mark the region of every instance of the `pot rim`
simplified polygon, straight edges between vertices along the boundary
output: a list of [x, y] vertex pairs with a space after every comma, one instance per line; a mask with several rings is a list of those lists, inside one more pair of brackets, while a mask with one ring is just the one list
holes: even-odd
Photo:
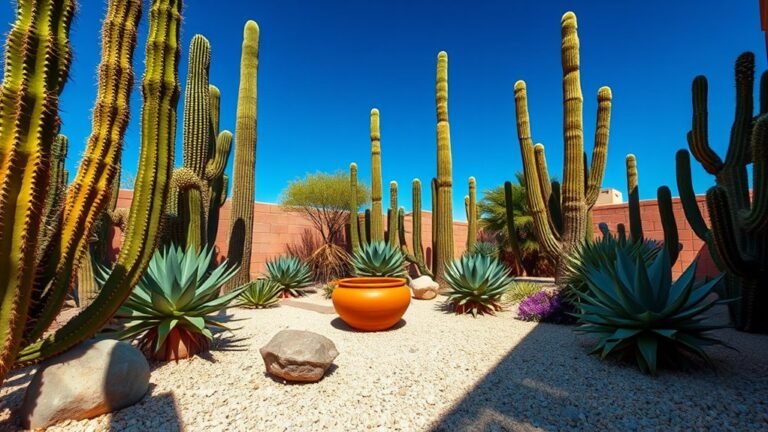
[[405, 286], [407, 282], [406, 278], [388, 277], [353, 277], [339, 280], [337, 286], [342, 288], [365, 289], [397, 288]]

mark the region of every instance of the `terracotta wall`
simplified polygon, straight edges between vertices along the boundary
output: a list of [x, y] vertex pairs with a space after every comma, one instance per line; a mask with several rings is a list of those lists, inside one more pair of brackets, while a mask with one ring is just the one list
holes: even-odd
[[[284, 211], [278, 206], [274, 204], [254, 202], [253, 250], [251, 261], [251, 272], [254, 277], [264, 270], [264, 265], [267, 259], [285, 253], [286, 245], [300, 242], [302, 233], [307, 229], [312, 229], [311, 224], [299, 214]], [[677, 264], [674, 269], [675, 277], [698, 256], [702, 256], [699, 267], [699, 276], [715, 276], [717, 272], [704, 244], [695, 235], [685, 219], [679, 199], [674, 199], [673, 204], [678, 226], [680, 241], [683, 247]], [[598, 223], [605, 222], [615, 231], [617, 224], [622, 223], [628, 226], [628, 213], [626, 204], [595, 206], [593, 217], [595, 224], [595, 232], [599, 234]], [[663, 241], [663, 233], [656, 201], [641, 201], [641, 213], [646, 237]], [[227, 241], [230, 216], [230, 203], [228, 202], [221, 208], [219, 229], [216, 241], [217, 248], [225, 253], [227, 249]], [[455, 257], [460, 256], [464, 252], [467, 233], [467, 223], [455, 221], [454, 230]], [[422, 239], [427, 257], [431, 256], [431, 242], [432, 222], [431, 213], [424, 211], [422, 217]], [[133, 192], [128, 190], [121, 190], [118, 201], [118, 207], [129, 207]], [[411, 242], [412, 224], [411, 214], [407, 214], [405, 222], [407, 241]], [[709, 220], [703, 196], [698, 199], [705, 220]], [[113, 241], [116, 250], [119, 245], [120, 236], [116, 235]]]

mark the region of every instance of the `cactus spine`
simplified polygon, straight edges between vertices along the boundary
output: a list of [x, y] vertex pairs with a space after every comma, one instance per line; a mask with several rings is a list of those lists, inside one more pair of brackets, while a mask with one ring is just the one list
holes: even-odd
[[356, 163], [350, 163], [350, 217], [349, 215], [350, 224], [351, 247], [353, 252], [358, 250], [360, 246], [359, 220], [358, 213], [359, 206], [357, 198], [358, 184], [357, 173], [358, 169]]
[[382, 180], [380, 132], [380, 122], [379, 109], [373, 108], [370, 114], [371, 165], [371, 229], [369, 238], [371, 242], [384, 240], [383, 210], [382, 199]]
[[390, 181], [390, 205], [388, 211], [388, 220], [387, 239], [389, 244], [394, 247], [399, 247], [398, 208], [398, 186], [396, 181]]
[[476, 181], [474, 177], [469, 177], [469, 194], [466, 198], [465, 208], [468, 225], [468, 232], [466, 246], [466, 250], [469, 251], [473, 248], [477, 240], [478, 232], [478, 212], [476, 196]]
[[[585, 231], [593, 228], [587, 225], [589, 211], [595, 203], [599, 194], [604, 172], [607, 150], [612, 96], [609, 87], [601, 87], [598, 92], [598, 111], [591, 169], [585, 171], [583, 127], [583, 101], [580, 79], [579, 46], [576, 17], [572, 12], [567, 12], [561, 20], [562, 38], [563, 98], [565, 115], [564, 126], [564, 170], [562, 191], [553, 183], [548, 197], [545, 182], [548, 176], [543, 158], [535, 156], [538, 151], [543, 157], [543, 148], [534, 151], [527, 104], [526, 82], [518, 81], [515, 85], [515, 95], [518, 137], [523, 158], [524, 171], [528, 192], [529, 207], [533, 216], [536, 235], [542, 247], [556, 262], [558, 282], [562, 275], [561, 257], [567, 254], [585, 238]], [[562, 209], [562, 230], [557, 229], [558, 217], [553, 213], [558, 208]], [[549, 205], [556, 200], [560, 205]]]
[[432, 270], [438, 283], [444, 286], [443, 275], [445, 264], [453, 259], [454, 252], [453, 235], [452, 182], [452, 169], [450, 131], [448, 112], [448, 57], [446, 52], [442, 51], [437, 56], [436, 93], [437, 133], [437, 178], [435, 186], [436, 192], [436, 209], [433, 207], [434, 217], [433, 223], [435, 234], [433, 238], [433, 261]]
[[[143, 275], [154, 252], [160, 231], [159, 227], [168, 195], [168, 183], [173, 163], [176, 123], [176, 108], [179, 97], [177, 71], [179, 54], [180, 0], [154, 0], [151, 5], [145, 76], [142, 85], [144, 104], [142, 111], [141, 146], [136, 183], [123, 245], [114, 267], [94, 302], [52, 335], [27, 346], [16, 359], [21, 364], [57, 355], [96, 333], [117, 310]], [[103, 50], [110, 54], [112, 50], [119, 50], [115, 57], [105, 56], [103, 61], [120, 60], [116, 67], [102, 67], [101, 72], [100, 89], [109, 90], [110, 95], [118, 94], [121, 104], [114, 105], [122, 115], [122, 119], [127, 121], [127, 100], [132, 82], [131, 61], [135, 38], [135, 33], [142, 1], [124, 1], [110, 0], [108, 8], [108, 17], [104, 25]], [[94, 134], [89, 144], [102, 141], [92, 139], [101, 136], [105, 148], [113, 151], [120, 148], [121, 134], [116, 142], [98, 133], [111, 128], [98, 129], [100, 115], [94, 114]], [[114, 87], [107, 86], [109, 74], [116, 74]], [[67, 198], [68, 206], [73, 189], [78, 190], [73, 183]], [[106, 122], [116, 117], [112, 115], [101, 120]], [[97, 107], [106, 102], [99, 97]], [[117, 25], [122, 31], [110, 31]], [[101, 182], [107, 189], [110, 182]], [[115, 109], [105, 111], [115, 114]]]
[[235, 135], [236, 141], [232, 198], [232, 217], [230, 225], [228, 260], [233, 264], [239, 266], [239, 270], [224, 288], [228, 291], [249, 281], [252, 243], [253, 209], [255, 186], [255, 163], [257, 136], [257, 84], [259, 37], [259, 28], [255, 21], [248, 21], [245, 26], [242, 52], [236, 128]]
[[[677, 153], [677, 178], [680, 197], [688, 221], [695, 232], [707, 245], [720, 269], [726, 272], [727, 296], [739, 299], [730, 305], [731, 318], [737, 329], [750, 332], [768, 332], [768, 246], [768, 153], [768, 72], [763, 73], [760, 82], [759, 115], [753, 119], [754, 54], [746, 52], [738, 57], [735, 68], [736, 88], [736, 115], [733, 123], [727, 155], [724, 161], [710, 146], [708, 137], [707, 80], [702, 75], [693, 80], [693, 115], [692, 128], [688, 135], [688, 143], [691, 152], [707, 172], [715, 176], [715, 185], [707, 191], [706, 200], [712, 226], [707, 227], [698, 205], [692, 184], [689, 153], [683, 149]], [[752, 196], [750, 196], [747, 165], [752, 162]]]

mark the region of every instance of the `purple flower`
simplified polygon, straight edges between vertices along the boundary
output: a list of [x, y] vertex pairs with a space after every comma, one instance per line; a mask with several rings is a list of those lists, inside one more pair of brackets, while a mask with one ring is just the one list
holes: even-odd
[[523, 300], [520, 304], [518, 310], [518, 317], [523, 320], [530, 321], [563, 322], [567, 320], [568, 316], [559, 293], [549, 293], [544, 291], [540, 291]]

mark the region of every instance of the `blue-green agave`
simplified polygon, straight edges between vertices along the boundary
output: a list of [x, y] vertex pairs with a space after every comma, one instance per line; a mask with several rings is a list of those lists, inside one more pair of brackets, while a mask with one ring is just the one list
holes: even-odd
[[239, 298], [238, 306], [250, 308], [268, 308], [278, 305], [280, 295], [283, 290], [282, 286], [278, 283], [270, 279], [260, 278], [245, 284], [244, 289]]
[[727, 345], [708, 335], [708, 331], [726, 327], [722, 325], [708, 323], [702, 314], [719, 304], [731, 301], [714, 299], [711, 295], [720, 278], [701, 284], [695, 284], [696, 261], [687, 268], [677, 281], [673, 283], [670, 256], [666, 248], [660, 249], [658, 256], [647, 266], [641, 256], [631, 257], [625, 249], [618, 248], [615, 252], [616, 259], [605, 255], [596, 265], [590, 265], [585, 267], [586, 292], [579, 292], [581, 313], [576, 314], [581, 323], [578, 332], [597, 336], [598, 340], [592, 352], [604, 358], [611, 356], [623, 358], [634, 357], [640, 369], [645, 373], [657, 374], [657, 364], [679, 367], [690, 366], [691, 360], [700, 359], [711, 366], [711, 361], [702, 347], [712, 345]]
[[447, 305], [453, 309], [457, 314], [464, 313], [471, 313], [474, 317], [478, 314], [493, 314], [497, 311], [501, 311], [502, 296], [505, 294], [513, 280], [510, 276], [509, 269], [499, 260], [483, 255], [466, 255], [446, 265], [444, 278], [449, 286]]
[[299, 297], [307, 295], [302, 289], [310, 286], [313, 282], [312, 272], [310, 266], [295, 256], [282, 256], [275, 259], [268, 260], [266, 264], [266, 274], [267, 278], [279, 284], [282, 288], [281, 296], [286, 297]]
[[351, 261], [353, 268], [354, 275], [360, 277], [404, 277], [406, 274], [406, 258], [400, 249], [389, 244], [383, 241], [376, 241], [368, 244], [361, 245], [352, 256]]
[[[229, 330], [222, 322], [221, 318], [213, 315], [228, 306], [244, 289], [240, 288], [219, 296], [221, 286], [237, 273], [237, 267], [231, 266], [225, 262], [210, 271], [214, 251], [207, 248], [198, 253], [194, 248], [184, 250], [176, 246], [170, 246], [155, 252], [147, 270], [127, 300], [115, 316], [123, 325], [117, 336], [122, 339], [132, 339], [138, 337], [138, 346], [153, 359], [163, 361], [189, 357], [208, 348], [213, 336], [210, 327]], [[98, 278], [102, 281], [108, 276], [108, 271], [100, 269]]]

